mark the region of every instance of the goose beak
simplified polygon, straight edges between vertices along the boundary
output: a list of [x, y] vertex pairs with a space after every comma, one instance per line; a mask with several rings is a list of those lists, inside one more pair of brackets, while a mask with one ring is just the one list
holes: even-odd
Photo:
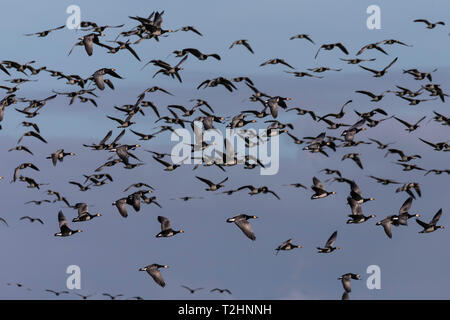
[[76, 230], [79, 232], [84, 232], [81, 230]]
[[368, 198], [372, 201], [376, 199], [373, 198]]
[[255, 219], [259, 218], [257, 216], [253, 216], [254, 220]]
[[169, 268], [169, 266], [165, 265], [164, 264], [163, 268]]
[[103, 215], [99, 214], [101, 213], [97, 213], [96, 217], [97, 215], [98, 217]]
[[184, 230], [181, 230], [178, 232], [183, 233], [184, 233]]

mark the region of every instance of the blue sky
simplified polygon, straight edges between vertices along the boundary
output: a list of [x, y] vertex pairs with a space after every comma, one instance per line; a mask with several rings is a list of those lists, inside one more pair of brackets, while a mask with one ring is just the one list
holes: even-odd
[[[290, 1], [226, 2], [198, 1], [134, 1], [126, 4], [121, 1], [39, 1], [16, 1], [5, 4], [0, 16], [3, 43], [1, 60], [35, 61], [37, 65], [87, 77], [100, 67], [115, 67], [124, 80], [113, 79], [116, 90], [97, 91], [99, 107], [78, 103], [68, 107], [68, 100], [60, 97], [48, 103], [36, 119], [49, 145], [24, 138], [36, 156], [7, 151], [26, 130], [18, 125], [24, 118], [11, 107], [6, 108], [0, 142], [3, 157], [0, 162], [2, 214], [11, 227], [0, 226], [0, 241], [3, 245], [0, 280], [0, 299], [52, 299], [45, 289], [65, 290], [68, 265], [80, 265], [82, 274], [82, 293], [122, 293], [127, 297], [139, 295], [149, 299], [230, 298], [208, 292], [213, 287], [230, 288], [235, 299], [339, 299], [343, 290], [337, 277], [346, 272], [361, 273], [363, 281], [353, 283], [352, 299], [448, 299], [450, 259], [445, 254], [449, 237], [446, 229], [424, 236], [413, 219], [408, 227], [394, 228], [392, 240], [374, 223], [397, 211], [407, 197], [405, 193], [394, 193], [395, 186], [383, 186], [366, 177], [371, 174], [404, 182], [417, 181], [422, 185], [423, 197], [413, 201], [413, 210], [429, 221], [439, 208], [443, 208], [442, 225], [448, 225], [449, 177], [402, 171], [373, 144], [339, 150], [328, 158], [303, 151], [286, 136], [280, 137], [280, 172], [273, 176], [260, 176], [258, 171], [232, 167], [224, 173], [213, 167], [200, 168], [195, 171], [189, 166], [183, 166], [173, 172], [166, 172], [145, 151], [135, 151], [146, 165], [130, 171], [117, 167], [105, 171], [113, 175], [115, 182], [83, 193], [66, 182], [80, 179], [106, 161], [111, 154], [87, 150], [81, 144], [100, 141], [109, 129], [120, 132], [104, 115], [120, 116], [112, 106], [133, 103], [145, 88], [158, 85], [174, 93], [174, 97], [158, 93], [147, 96], [167, 116], [166, 104], [190, 105], [189, 98], [207, 99], [218, 115], [231, 116], [240, 111], [260, 106], [247, 101], [251, 92], [241, 82], [233, 94], [222, 88], [195, 89], [202, 80], [220, 76], [249, 76], [263, 92], [293, 98], [287, 105], [314, 110], [319, 115], [337, 111], [346, 100], [354, 99], [342, 122], [353, 123], [358, 119], [352, 110], [368, 111], [376, 106], [412, 123], [425, 114], [426, 119], [418, 130], [409, 134], [392, 119], [357, 136], [358, 140], [372, 138], [388, 142], [410, 154], [419, 153], [424, 157], [415, 163], [425, 168], [448, 169], [448, 154], [436, 152], [418, 140], [445, 141], [449, 138], [448, 128], [430, 121], [432, 110], [447, 114], [447, 102], [431, 101], [413, 107], [391, 94], [377, 104], [353, 91], [358, 90], [383, 91], [399, 85], [414, 89], [425, 83], [402, 74], [400, 69], [413, 68], [428, 71], [438, 68], [432, 79], [446, 90], [449, 86], [449, 27], [440, 25], [433, 31], [411, 21], [417, 18], [426, 18], [432, 21], [446, 20], [450, 3], [443, 1], [380, 1], [382, 30], [368, 30], [366, 9], [373, 1]], [[193, 24], [204, 36], [181, 31], [159, 41], [144, 41], [135, 47], [142, 64], [125, 51], [112, 55], [97, 46], [90, 58], [80, 46], [68, 57], [68, 52], [82, 32], [61, 29], [44, 38], [22, 36], [65, 24], [67, 5], [80, 5], [82, 19], [112, 25], [124, 23], [127, 30], [136, 25], [128, 16], [149, 14], [154, 10], [165, 10], [163, 27], [172, 29]], [[71, 221], [76, 212], [58, 204], [23, 205], [27, 200], [48, 198], [43, 191], [29, 190], [22, 183], [8, 184], [13, 171], [20, 162], [34, 162], [42, 171], [25, 173], [59, 191], [72, 202], [87, 202], [104, 216], [76, 226], [85, 232], [63, 239], [52, 236], [58, 231], [57, 213], [61, 208]], [[330, 177], [317, 172], [326, 167], [340, 169], [344, 176], [355, 180], [365, 195], [377, 199], [362, 206], [365, 214], [375, 213], [377, 218], [361, 225], [346, 225], [348, 185], [334, 183], [325, 186], [338, 193], [323, 200], [310, 201], [312, 191], [281, 186], [287, 183], [300, 182], [310, 187], [312, 177], [317, 176], [323, 181]], [[368, 51], [361, 57], [378, 59], [365, 65], [382, 70], [395, 56], [400, 58], [386, 76], [378, 79], [358, 67], [338, 60], [343, 54], [333, 51], [322, 51], [317, 60], [313, 58], [320, 44], [341, 41], [353, 55], [365, 44], [391, 38], [402, 40], [414, 47], [385, 46], [390, 56]], [[195, 46], [205, 53], [219, 52], [223, 60], [198, 61], [191, 56], [184, 65], [182, 84], [162, 76], [151, 78], [156, 69], [150, 65], [141, 71], [141, 65], [151, 59], [163, 59], [173, 64], [177, 59], [167, 56], [172, 50]], [[128, 219], [121, 218], [111, 203], [127, 194], [122, 189], [141, 179], [156, 188], [155, 194], [163, 207], [144, 206], [138, 214], [130, 210]], [[248, 196], [244, 191], [228, 196], [204, 191], [204, 185], [193, 177], [197, 175], [216, 181], [228, 176], [226, 190], [247, 184], [266, 185], [280, 194], [281, 202], [267, 195]], [[286, 69], [279, 65], [260, 68], [259, 64], [270, 58], [283, 58], [299, 70], [321, 66], [344, 68], [341, 72], [324, 74], [324, 79], [294, 78], [282, 71]], [[35, 98], [48, 97], [53, 89], [64, 91], [77, 90], [41, 72], [36, 83], [24, 84], [17, 95]], [[293, 134], [299, 137], [314, 136], [325, 130], [323, 124], [311, 122], [310, 117], [281, 112], [278, 120], [294, 124]], [[259, 216], [251, 222], [258, 240], [251, 242], [233, 225], [225, 223], [226, 219], [241, 212]], [[137, 268], [153, 263], [167, 264], [171, 267], [162, 272], [168, 286], [161, 288]], [[159, 231], [158, 214], [171, 218], [174, 228], [182, 228], [186, 233], [168, 239], [155, 239]], [[368, 290], [365, 285], [367, 266], [380, 265], [382, 279], [381, 290]], [[157, 139], [142, 143], [145, 149], [169, 152], [172, 145], [169, 134], [161, 134]], [[323, 245], [334, 230], [339, 230], [337, 245], [343, 249], [328, 255], [317, 254], [315, 247]], [[55, 167], [44, 158], [61, 147], [78, 155]], [[138, 115], [134, 130], [154, 133], [155, 116], [148, 110], [146, 118]], [[302, 245], [301, 249], [274, 255], [274, 248], [289, 238]], [[350, 161], [340, 162], [342, 154], [359, 151], [366, 170], [362, 171]], [[229, 45], [236, 39], [248, 39], [255, 52], [254, 56], [240, 46], [228, 50]], [[24, 215], [39, 217], [46, 223], [42, 226], [17, 220]], [[296, 33], [308, 33], [317, 44], [288, 38]], [[186, 194], [205, 198], [186, 202], [169, 200]], [[179, 285], [206, 288], [192, 296]], [[32, 291], [7, 286], [6, 282], [21, 282]], [[121, 142], [134, 143], [138, 140], [128, 131]], [[117, 30], [105, 30], [107, 40], [114, 40]], [[340, 136], [341, 129], [326, 133]], [[260, 119], [257, 126], [266, 127]]]

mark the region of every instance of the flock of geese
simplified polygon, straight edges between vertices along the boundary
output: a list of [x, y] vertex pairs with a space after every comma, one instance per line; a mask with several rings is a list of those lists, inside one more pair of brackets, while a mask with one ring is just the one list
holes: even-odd
[[[157, 283], [163, 287], [165, 286], [164, 280], [157, 268], [165, 268], [169, 267], [156, 264], [153, 264], [146, 267], [138, 269], [141, 271], [146, 271]], [[126, 297], [123, 293], [115, 294], [104, 292], [99, 296], [105, 297], [111, 300], [116, 300], [120, 298], [128, 300], [145, 300], [143, 297], [139, 296]], [[44, 292], [52, 294], [56, 297], [63, 297], [71, 294], [71, 292], [67, 290], [58, 291], [50, 289], [45, 289]], [[232, 292], [228, 289], [214, 288], [208, 291], [212, 293], [216, 292], [220, 294], [225, 293], [232, 296]], [[6, 283], [7, 286], [20, 288], [28, 291], [32, 291], [32, 289], [25, 286], [21, 283]], [[82, 299], [83, 301], [96, 296], [96, 294], [82, 294], [75, 292], [73, 294]], [[205, 288], [191, 288], [185, 285], [180, 286], [192, 294]]]
[[[209, 102], [201, 99], [191, 99], [193, 106], [167, 105], [168, 115], [161, 116], [162, 108], [146, 98], [155, 92], [173, 96], [168, 90], [155, 86], [146, 89], [130, 104], [114, 107], [123, 117], [108, 116], [112, 125], [123, 130], [114, 139], [112, 129], [97, 143], [82, 145], [93, 151], [106, 152], [108, 159], [90, 174], [67, 182], [82, 193], [115, 181], [112, 173], [103, 173], [104, 169], [120, 165], [129, 171], [144, 164], [134, 152], [143, 148], [141, 144], [121, 144], [120, 140], [128, 131], [144, 144], [166, 131], [175, 132], [176, 127], [191, 128], [197, 139], [191, 150], [205, 150], [213, 145], [202, 140], [203, 130], [217, 130], [216, 125], [226, 123], [227, 127], [238, 130], [248, 149], [267, 142], [273, 137], [279, 135], [291, 140], [305, 151], [327, 157], [338, 148], [354, 148], [361, 144], [375, 144], [377, 148], [386, 152], [385, 157], [395, 157], [403, 171], [421, 171], [425, 174], [450, 174], [450, 169], [426, 169], [411, 161], [421, 159], [420, 155], [410, 155], [406, 151], [391, 147], [392, 143], [386, 143], [370, 137], [367, 141], [356, 139], [358, 134], [387, 121], [400, 123], [408, 134], [418, 129], [425, 117], [408, 121], [393, 115], [378, 107], [366, 112], [354, 110], [359, 119], [354, 123], [341, 122], [353, 100], [348, 101], [331, 114], [319, 115], [316, 111], [289, 106], [291, 98], [266, 93], [257, 88], [249, 77], [238, 77], [230, 79], [222, 76], [200, 82], [196, 89], [221, 87], [231, 93], [237, 91], [239, 82], [251, 93], [249, 100], [259, 106], [228, 117], [219, 116]], [[13, 86], [0, 86], [6, 95], [0, 100], [0, 121], [4, 121], [11, 109], [22, 114], [25, 118], [21, 125], [29, 130], [19, 136], [16, 146], [11, 147], [7, 152], [22, 152], [34, 157], [31, 145], [48, 142], [41, 134], [39, 125], [33, 120], [46, 111], [45, 106], [58, 96], [67, 97], [69, 106], [76, 102], [92, 104], [96, 108], [99, 90], [115, 89], [116, 82], [124, 79], [115, 68], [100, 68], [87, 77], [35, 65], [35, 60], [23, 63], [3, 59], [0, 63], [0, 72], [13, 79], [6, 80]], [[140, 62], [137, 45], [144, 40], [157, 42], [175, 32], [190, 32], [197, 36], [204, 35], [193, 26], [186, 26], [174, 30], [163, 27], [163, 12], [152, 12], [147, 17], [135, 16], [128, 17], [137, 24], [131, 29], [122, 31], [112, 40], [103, 40], [111, 29], [121, 29], [124, 25], [102, 25], [89, 21], [82, 21], [80, 27], [85, 34], [78, 38], [68, 54], [76, 50], [84, 50], [88, 56], [95, 56], [96, 50], [105, 50], [112, 55], [124, 50]], [[397, 212], [383, 218], [375, 224], [382, 227], [387, 237], [393, 238], [393, 227], [407, 226], [409, 219], [414, 218], [422, 233], [430, 233], [445, 227], [438, 223], [444, 210], [438, 207], [430, 208], [435, 214], [427, 213], [419, 219], [419, 214], [411, 212], [414, 200], [422, 194], [419, 182], [401, 182], [371, 175], [371, 179], [383, 185], [399, 185], [395, 192], [405, 192], [408, 196]], [[401, 86], [379, 93], [361, 90], [355, 92], [369, 98], [371, 102], [379, 102], [388, 94], [394, 95], [412, 105], [432, 100], [443, 103], [448, 96], [438, 83], [432, 83], [432, 72], [410, 69], [403, 70], [404, 76], [411, 76], [418, 81], [418, 89], [411, 89]], [[389, 45], [412, 46], [396, 39], [388, 39], [366, 45], [356, 52], [354, 58], [342, 42], [320, 44], [313, 59], [317, 59], [331, 50], [337, 50], [344, 56], [339, 60], [358, 66], [364, 72], [378, 78], [384, 77], [399, 58], [390, 59], [382, 70], [367, 66], [377, 58], [359, 58], [369, 52], [387, 57]], [[48, 189], [46, 192], [50, 199], [26, 201], [31, 205], [51, 204], [60, 202], [77, 213], [70, 223], [61, 209], [57, 214], [59, 229], [54, 235], [58, 237], [72, 236], [83, 231], [74, 227], [79, 223], [101, 218], [102, 214], [90, 212], [88, 202], [73, 203], [59, 191]], [[174, 64], [154, 58], [143, 65], [141, 69], [153, 67], [153, 78], [166, 76], [182, 84], [184, 69], [191, 59], [221, 61], [222, 57], [218, 53], [201, 51], [194, 48], [182, 48], [169, 54], [180, 60]], [[375, 214], [364, 215], [364, 204], [375, 199], [365, 196], [355, 180], [346, 178], [338, 169], [325, 168], [320, 171], [331, 177], [326, 182], [344, 183], [349, 186], [347, 224], [359, 224], [375, 218]], [[137, 181], [122, 191], [129, 194], [111, 202], [121, 216], [126, 219], [129, 210], [141, 211], [141, 204], [161, 206], [156, 196], [148, 196], [157, 189], [145, 182]], [[54, 91], [43, 100], [20, 97], [20, 85], [33, 80], [43, 72], [77, 89], [65, 92]], [[300, 116], [309, 116], [313, 122], [323, 123], [328, 131], [344, 128], [337, 137], [325, 131], [316, 136], [299, 138], [292, 133], [293, 124], [277, 121], [279, 112], [293, 112]], [[261, 195], [271, 197], [276, 201], [281, 200], [279, 194], [267, 186], [244, 185], [234, 189], [225, 190], [229, 177], [215, 181], [196, 175], [198, 186], [205, 186], [208, 192], [230, 195], [245, 190], [250, 196]], [[215, 153], [219, 157], [203, 158], [202, 166], [214, 166], [223, 173], [227, 167], [240, 165], [249, 170], [265, 166], [259, 159], [249, 156], [239, 159], [229, 141], [225, 141], [226, 154]], [[322, 73], [339, 72], [341, 68], [321, 67], [298, 71], [283, 58], [270, 58], [259, 66], [280, 65], [287, 68], [284, 72], [295, 77], [323, 78]], [[15, 165], [10, 183], [24, 182], [27, 188], [40, 190], [47, 184], [36, 181], [30, 174], [41, 170], [35, 163], [28, 161]], [[310, 189], [300, 182], [285, 185], [312, 191], [311, 199], [316, 200], [337, 194], [314, 175]], [[257, 240], [250, 221], [259, 217], [243, 213], [237, 213], [225, 221], [238, 227], [249, 240]], [[162, 230], [154, 236], [161, 238], [180, 236], [185, 232], [175, 223], [175, 230], [169, 217], [156, 216]], [[183, 164], [170, 162], [170, 154], [144, 149], [165, 171], [174, 171]], [[138, 269], [147, 273], [158, 286], [165, 287], [165, 281], [160, 270], [169, 266], [153, 262]], [[160, 129], [151, 133], [142, 133], [133, 129], [138, 115], [153, 118]], [[60, 149], [45, 157], [54, 166], [62, 166], [67, 157], [76, 157], [75, 152]], [[334, 230], [323, 246], [317, 247], [319, 253], [329, 254], [338, 249], [338, 232]], [[431, 141], [419, 138], [437, 156], [442, 152], [450, 151], [449, 141]], [[344, 290], [343, 299], [348, 299], [352, 280], [361, 279], [359, 274], [347, 273], [340, 276]], [[265, 118], [269, 124], [262, 137], [243, 127]], [[255, 54], [250, 41], [240, 38], [227, 47], [236, 51], [239, 46], [245, 50], [241, 54]], [[352, 162], [363, 171], [364, 162], [360, 152], [348, 152], [340, 160]], [[450, 127], [450, 117], [433, 110], [432, 119], [435, 123]], [[289, 239], [275, 248], [276, 252], [303, 248]], [[290, 40], [306, 40], [305, 45], [317, 45], [309, 34], [296, 34]], [[58, 27], [25, 35], [30, 36], [45, 37], [65, 27]], [[416, 23], [425, 23], [428, 30], [446, 24], [441, 21], [434, 23], [417, 18]], [[45, 224], [40, 217], [24, 216], [19, 219]], [[183, 196], [175, 199], [187, 201], [203, 197]], [[228, 289], [213, 288], [210, 292], [231, 293]], [[57, 296], [69, 293], [47, 289], [46, 291]], [[124, 295], [102, 294], [113, 300]], [[183, 285], [188, 292], [193, 293], [203, 288], [193, 289]], [[91, 296], [78, 295], [84, 300]], [[144, 114], [149, 107], [152, 113]], [[7, 226], [7, 221], [1, 217], [2, 222]]]

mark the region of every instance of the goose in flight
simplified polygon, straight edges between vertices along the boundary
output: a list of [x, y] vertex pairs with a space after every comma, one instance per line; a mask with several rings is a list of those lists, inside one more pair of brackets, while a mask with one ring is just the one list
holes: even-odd
[[339, 277], [338, 280], [341, 280], [343, 287], [346, 293], [352, 292], [351, 291], [351, 280], [360, 280], [360, 275], [358, 274], [350, 273], [346, 273]]
[[123, 218], [125, 218], [129, 215], [128, 214], [126, 206], [127, 204], [131, 204], [130, 198], [126, 197], [115, 201], [111, 204], [116, 207]]
[[279, 251], [287, 251], [292, 250], [295, 248], [302, 248], [302, 246], [300, 245], [296, 245], [292, 244], [292, 239], [289, 239], [285, 241], [274, 250], [276, 250], [276, 254], [278, 254]]
[[76, 233], [82, 232], [82, 230], [71, 230], [69, 226], [68, 222], [62, 211], [60, 211], [59, 210], [58, 217], [60, 232], [56, 233], [55, 232], [55, 236], [64, 237], [70, 236]]
[[333, 191], [331, 192], [326, 191], [324, 185], [318, 178], [314, 177], [313, 178], [313, 186], [311, 186], [311, 189], [315, 192], [311, 197], [311, 199], [318, 199], [327, 197], [327, 196], [332, 194], [336, 194], [337, 193]]
[[415, 80], [422, 80], [426, 78], [427, 79], [431, 82], [432, 81], [432, 73], [436, 72], [438, 69], [436, 68], [434, 69], [430, 72], [422, 72], [417, 69], [418, 68], [415, 68], [411, 69], [403, 70], [403, 73], [409, 74], [413, 76]]
[[351, 197], [347, 197], [347, 203], [349, 204], [352, 213], [349, 215], [347, 215], [351, 218], [345, 223], [349, 224], [356, 223], [358, 224], [366, 221], [372, 218], [375, 218], [376, 216], [375, 214], [371, 214], [367, 216], [364, 216], [362, 210], [361, 204], [356, 200]]
[[235, 223], [249, 239], [253, 240], [257, 239], [256, 238], [249, 222], [248, 223], [248, 219], [255, 219], [259, 218], [256, 216], [252, 216], [244, 214], [240, 214], [226, 220], [227, 223]]
[[421, 138], [418, 139], [425, 143], [434, 148], [435, 151], [450, 151], [450, 148], [449, 141], [443, 142], [439, 142], [433, 143], [428, 141]]
[[199, 35], [200, 36], [204, 36], [193, 26], [186, 26], [182, 27], [174, 31], [175, 32], [182, 31], [186, 32], [190, 31], [195, 33]]
[[17, 143], [20, 143], [24, 137], [33, 137], [45, 143], [48, 143], [41, 135], [33, 131], [29, 131], [25, 133], [19, 138], [19, 139]]
[[414, 214], [410, 214], [409, 212], [411, 208], [413, 199], [412, 197], [409, 197], [402, 205], [399, 210], [398, 219], [395, 221], [394, 225], [402, 225], [406, 226], [408, 225], [407, 221], [411, 218], [420, 216], [418, 213]]
[[227, 177], [218, 183], [216, 184], [209, 180], [198, 176], [196, 176], [197, 179], [203, 182], [208, 185], [208, 188], [204, 189], [207, 191], [216, 191], [223, 187], [224, 187], [224, 181], [225, 183], [228, 179], [228, 177]]
[[408, 182], [410, 183], [406, 183], [402, 186], [396, 189], [396, 193], [404, 191], [414, 199], [415, 199], [415, 195], [413, 194], [412, 190], [416, 191], [417, 194], [420, 198], [421, 196], [421, 191], [420, 184], [416, 182]]
[[369, 177], [375, 180], [379, 183], [383, 185], [396, 184], [401, 184], [401, 183], [394, 180], [389, 179], [385, 178], [381, 178], [371, 175], [369, 175]]
[[168, 265], [152, 264], [139, 269], [139, 271], [146, 271], [153, 279], [156, 283], [162, 287], [165, 287], [165, 282], [159, 270], [161, 268], [168, 268]]
[[407, 164], [398, 162], [394, 163], [403, 166], [403, 170], [401, 171], [409, 171], [416, 170], [423, 171], [427, 171], [427, 170], [418, 166], [414, 164]]
[[419, 128], [419, 123], [423, 121], [426, 117], [427, 116], [424, 116], [417, 121], [417, 122], [413, 124], [409, 123], [406, 121], [394, 116], [394, 120], [395, 119], [399, 122], [405, 126], [406, 126], [405, 131], [407, 131], [410, 133], [414, 131]]
[[108, 293], [103, 293], [102, 295], [110, 298], [110, 300], [116, 300], [118, 298], [123, 296], [123, 294], [112, 295]]
[[80, 293], [75, 293], [76, 295], [80, 297], [84, 300], [88, 299], [88, 298], [93, 296], [92, 294], [88, 295], [78, 294]]
[[397, 223], [398, 219], [398, 216], [396, 215], [391, 215], [376, 223], [377, 227], [379, 225], [383, 226], [383, 228], [386, 234], [389, 238], [392, 238], [392, 233], [391, 226], [393, 223]]
[[270, 193], [275, 196], [279, 201], [280, 199], [280, 197], [273, 191], [267, 188], [269, 187], [265, 186], [259, 187], [255, 187], [252, 185], [244, 185], [246, 186], [239, 187], [237, 190], [239, 191], [244, 189], [248, 189], [250, 190], [249, 194], [251, 195], [255, 195], [261, 193], [261, 192], [265, 194]]
[[229, 289], [225, 289], [215, 288], [211, 290], [210, 291], [210, 292], [214, 292], [216, 291], [222, 293], [226, 292], [227, 293], [231, 295], [232, 294], [230, 290]]
[[325, 44], [321, 45], [321, 46], [318, 50], [314, 58], [316, 59], [321, 49], [327, 50], [329, 51], [335, 48], [335, 47], [340, 49], [343, 53], [347, 55], [349, 54], [347, 50], [343, 44], [339, 42], [337, 43]]
[[397, 88], [401, 90], [399, 91], [392, 91], [392, 92], [401, 97], [407, 95], [410, 97], [416, 97], [422, 94], [422, 92], [423, 88], [418, 89], [417, 91], [413, 91], [407, 88], [396, 85]]
[[354, 92], [362, 94], [369, 96], [371, 98], [371, 102], [377, 102], [381, 100], [385, 95], [387, 93], [392, 92], [389, 90], [387, 90], [383, 92], [379, 95], [377, 95], [371, 92], [363, 90], [359, 90]]
[[104, 75], [109, 75], [115, 78], [122, 79], [123, 79], [120, 75], [115, 72], [115, 68], [102, 68], [96, 71], [95, 71], [93, 75], [89, 78], [89, 80], [93, 80], [97, 86], [100, 90], [104, 90], [105, 88], [105, 82], [111, 89], [115, 89], [112, 83], [109, 79], [103, 79]]
[[438, 98], [430, 99], [414, 99], [402, 96], [401, 97], [401, 98], [408, 101], [409, 103], [409, 105], [415, 105], [413, 106], [417, 105], [422, 102], [435, 100]]
[[426, 28], [430, 29], [434, 29], [437, 25], [441, 25], [445, 26], [445, 22], [441, 21], [440, 21], [433, 23], [432, 23], [425, 19], [416, 19], [412, 22], [417, 22], [424, 23], [426, 24]]
[[360, 157], [359, 159], [360, 153], [347, 153], [349, 154], [345, 154], [342, 158], [341, 161], [344, 161], [346, 159], [350, 159], [354, 161], [358, 166], [361, 169], [363, 169], [363, 167]]
[[229, 48], [230, 49], [234, 47], [236, 45], [242, 45], [248, 49], [253, 55], [254, 53], [254, 52], [250, 45], [249, 46], [248, 40], [242, 39], [241, 40], [237, 40], [232, 43]]
[[153, 156], [153, 159], [164, 165], [166, 168], [165, 167], [164, 171], [172, 171], [181, 166], [181, 165], [187, 158], [187, 157], [179, 162], [178, 164], [171, 164], [157, 157]]
[[78, 210], [78, 216], [71, 221], [74, 222], [88, 221], [96, 217], [98, 217], [102, 215], [100, 213], [94, 214], [95, 215], [89, 213], [88, 208], [88, 204], [86, 203], [78, 203], [74, 205], [73, 208]]
[[292, 69], [296, 69], [289, 64], [283, 59], [277, 58], [273, 58], [275, 59], [270, 59], [260, 64], [261, 67], [264, 66], [271, 64], [273, 65], [276, 64], [282, 64]]
[[70, 50], [68, 55], [70, 55], [76, 46], [84, 46], [85, 50], [88, 55], [88, 56], [92, 56], [93, 52], [93, 45], [95, 44], [102, 47], [109, 48], [110, 47], [100, 42], [99, 37], [101, 37], [106, 36], [102, 33], [93, 33], [86, 35], [78, 39], [79, 41], [75, 43], [71, 50]]
[[415, 155], [407, 156], [402, 150], [396, 149], [390, 148], [392, 149], [388, 149], [388, 151], [385, 155], [385, 159], [389, 154], [396, 154], [400, 156], [399, 162], [408, 162], [415, 159], [421, 159], [421, 156], [417, 154]]
[[385, 40], [381, 41], [382, 44], [389, 45], [398, 44], [409, 47], [412, 47], [412, 45], [409, 45], [401, 41], [394, 39], [387, 39], [389, 40]]
[[320, 79], [324, 77], [323, 76], [319, 76], [313, 75], [307, 72], [299, 72], [283, 71], [290, 74], [292, 74], [296, 77], [306, 77], [304, 76], [309, 77], [316, 78]]
[[83, 31], [92, 30], [95, 32], [99, 33], [109, 28], [120, 28], [124, 26], [124, 24], [113, 26], [108, 25], [98, 26], [97, 23], [89, 21], [81, 21], [80, 23], [80, 27], [86, 29], [83, 29]]
[[154, 188], [148, 184], [147, 183], [139, 182], [140, 183], [136, 183], [132, 184], [126, 188], [123, 192], [126, 192], [132, 188], [140, 188], [144, 187], [154, 190]]
[[130, 44], [130, 40], [128, 40], [125, 42], [114, 40], [116, 41], [109, 41], [107, 42], [112, 42], [117, 44], [119, 46], [115, 47], [111, 47], [107, 46], [108, 50], [109, 49], [108, 53], [114, 54], [120, 51], [121, 50], [128, 50], [138, 61], [142, 61], [141, 60], [138, 55], [135, 51], [131, 46]]
[[184, 231], [180, 229], [181, 230], [175, 230], [171, 228], [171, 224], [169, 219], [165, 217], [161, 216], [158, 216], [157, 219], [158, 221], [161, 225], [161, 232], [160, 232], [155, 236], [158, 237], [171, 237], [179, 233], [184, 233]]
[[385, 55], [389, 55], [388, 54], [384, 49], [379, 46], [380, 43], [383, 43], [381, 42], [376, 42], [378, 43], [373, 43], [366, 45], [359, 50], [356, 55], [357, 56], [361, 54], [366, 50], [376, 49], [377, 50], [385, 54]]
[[183, 68], [179, 66], [187, 60], [188, 56], [186, 55], [185, 57], [178, 62], [175, 66], [171, 66], [171, 65], [161, 60], [151, 60], [146, 64], [145, 64], [143, 68], [147, 65], [147, 64], [152, 63], [156, 66], [162, 68], [158, 70], [153, 76], [154, 78], [158, 73], [163, 73], [163, 74], [171, 77], [172, 78], [176, 77], [180, 83], [182, 82], [181, 75], [180, 77], [179, 71], [183, 70]]
[[67, 291], [60, 291], [60, 292], [49, 289], [44, 290], [47, 292], [52, 293], [56, 296], [60, 296], [62, 294], [69, 294], [69, 292]]
[[339, 112], [337, 113], [329, 113], [321, 117], [320, 117], [318, 121], [319, 121], [328, 117], [333, 117], [337, 119], [341, 119], [345, 114], [344, 109], [348, 104], [352, 103], [352, 100], [349, 100], [343, 104]]
[[442, 173], [446, 173], [450, 175], [450, 169], [429, 169], [431, 170], [427, 170], [427, 172], [423, 175], [429, 175], [427, 174], [433, 173], [437, 175], [441, 175]]
[[44, 203], [51, 203], [51, 201], [49, 200], [46, 199], [42, 200], [33, 200], [25, 202], [25, 204], [29, 204], [32, 203], [38, 206], [39, 206]]
[[187, 286], [183, 285], [180, 286], [184, 288], [187, 290], [192, 294], [193, 294], [197, 291], [204, 289], [202, 288], [197, 288], [193, 289]]
[[19, 176], [19, 171], [22, 170], [27, 169], [25, 168], [30, 168], [36, 171], [40, 171], [38, 167], [37, 167], [32, 163], [23, 163], [21, 164], [15, 168], [13, 176], [12, 182], [16, 182]]
[[340, 123], [334, 122], [330, 120], [325, 118], [322, 118], [318, 120], [318, 122], [322, 121], [326, 123], [327, 123], [328, 127], [327, 128], [331, 130], [337, 129], [344, 126], [345, 127], [351, 126], [349, 125], [344, 123]]
[[391, 145], [395, 143], [396, 142], [387, 143], [385, 144], [381, 142], [380, 141], [375, 139], [369, 138], [370, 141], [374, 142], [378, 145], [377, 148], [383, 150], [387, 148]]
[[292, 186], [296, 188], [302, 188], [306, 190], [309, 189], [301, 183], [292, 183], [290, 184], [285, 184], [282, 186]]
[[340, 247], [335, 247], [333, 246], [336, 240], [337, 236], [337, 231], [334, 231], [333, 233], [327, 241], [324, 247], [323, 248], [319, 247], [317, 247], [319, 253], [330, 253], [334, 251], [335, 250], [340, 249]]
[[286, 109], [286, 113], [287, 112], [294, 110], [297, 112], [297, 115], [302, 115], [309, 114], [314, 121], [318, 121], [317, 120], [316, 114], [312, 110], [308, 110], [297, 107], [293, 108]]
[[361, 59], [357, 58], [351, 59], [346, 59], [340, 58], [341, 61], [344, 61], [348, 63], [349, 64], [359, 64], [361, 62], [373, 61], [377, 60], [375, 58], [367, 59]]
[[75, 153], [71, 152], [66, 153], [65, 151], [64, 153], [64, 149], [60, 149], [53, 153], [48, 157], [45, 159], [51, 159], [52, 161], [53, 166], [57, 166], [56, 165], [58, 161], [63, 162], [64, 158], [67, 156], [75, 156]]
[[221, 58], [218, 54], [214, 53], [210, 54], [205, 54], [201, 52], [197, 49], [193, 48], [185, 48], [180, 51], [178, 50], [173, 51], [174, 54], [178, 57], [182, 57], [188, 54], [190, 54], [194, 56], [199, 60], [204, 61], [202, 60], [206, 60], [210, 57], [215, 58], [215, 59], [220, 61], [222, 59]]
[[338, 72], [342, 70], [343, 69], [338, 68], [324, 67], [317, 67], [315, 68], [309, 68], [306, 70], [311, 71], [317, 73], [321, 73], [327, 71], [334, 71]]
[[442, 207], [434, 216], [432, 220], [428, 223], [426, 223], [418, 219], [416, 219], [416, 222], [424, 229], [418, 233], [429, 233], [435, 231], [439, 229], [444, 229], [444, 226], [438, 225], [437, 224], [441, 216], [442, 212]]
[[372, 72], [375, 75], [372, 77], [381, 77], [385, 75], [390, 67], [398, 60], [398, 57], [396, 57], [392, 62], [383, 69], [381, 70], [376, 70], [365, 67], [360, 65], [361, 68], [368, 71]]
[[58, 27], [46, 30], [40, 32], [32, 33], [25, 34], [25, 36], [30, 36], [37, 35], [39, 37], [45, 37], [51, 32], [57, 30], [63, 29], [66, 25], [63, 25]]
[[288, 39], [290, 40], [299, 39], [305, 39], [312, 43], [312, 44], [316, 44], [315, 43], [310, 37], [308, 34], [299, 34], [292, 36]]
[[28, 220], [32, 223], [36, 221], [43, 225], [45, 223], [39, 218], [33, 218], [29, 216], [24, 216], [19, 219], [20, 220]]

